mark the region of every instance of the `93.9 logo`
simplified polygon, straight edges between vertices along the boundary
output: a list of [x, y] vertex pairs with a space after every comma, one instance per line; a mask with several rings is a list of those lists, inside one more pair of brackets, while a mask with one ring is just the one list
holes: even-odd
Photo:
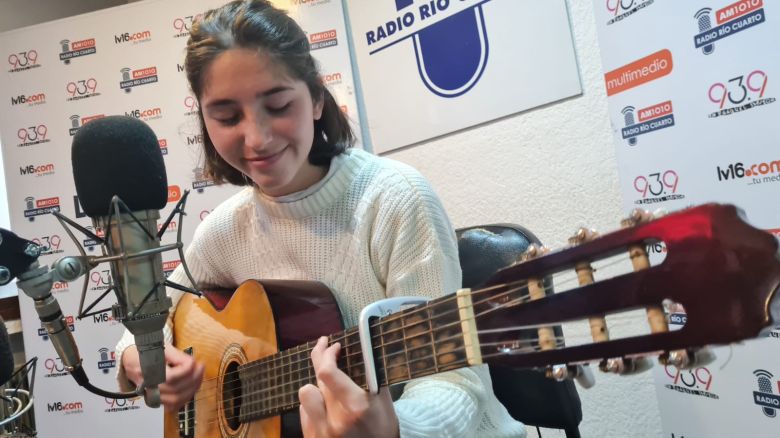
[[776, 99], [772, 97], [764, 97], [765, 95], [768, 83], [768, 76], [763, 70], [755, 70], [749, 73], [741, 75], [730, 79], [725, 82], [718, 82], [711, 85], [708, 90], [707, 95], [709, 101], [718, 106], [718, 111], [709, 114], [709, 118], [716, 118], [721, 116], [725, 116], [773, 103]]
[[16, 146], [22, 147], [45, 143], [50, 141], [47, 137], [48, 130], [46, 125], [40, 124], [18, 129], [17, 136], [21, 142]]
[[677, 173], [673, 170], [668, 170], [661, 172], [656, 172], [646, 175], [641, 175], [636, 177], [633, 182], [633, 187], [637, 192], [641, 194], [641, 198], [635, 201], [636, 204], [649, 204], [681, 199], [685, 197], [683, 194], [678, 193], [679, 177]]
[[57, 234], [49, 236], [44, 236], [37, 238], [32, 239], [32, 242], [39, 246], [41, 249], [41, 255], [47, 255], [59, 253], [65, 251], [60, 249], [62, 241], [61, 237]]
[[13, 53], [8, 56], [7, 60], [11, 68], [10, 68], [9, 72], [13, 73], [39, 67], [41, 66], [37, 62], [38, 58], [38, 54], [36, 50], [32, 49], [31, 50]]
[[192, 25], [196, 20], [202, 19], [203, 14], [192, 15], [183, 17], [179, 17], [173, 20], [173, 27], [177, 33], [174, 37], [181, 37], [188, 36]]
[[95, 78], [86, 79], [69, 82], [66, 85], [67, 101], [72, 101], [101, 95], [97, 91], [98, 84]]
[[700, 367], [686, 370], [682, 370], [672, 365], [667, 365], [663, 368], [665, 373], [673, 382], [664, 386], [667, 388], [683, 393], [702, 396], [715, 399], [719, 399], [718, 395], [711, 392], [713, 381], [713, 375], [706, 367]]

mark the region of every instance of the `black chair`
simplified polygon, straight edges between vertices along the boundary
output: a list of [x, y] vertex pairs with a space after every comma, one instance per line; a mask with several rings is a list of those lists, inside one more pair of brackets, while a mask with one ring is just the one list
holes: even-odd
[[[567, 438], [580, 438], [578, 426], [582, 419], [581, 403], [573, 381], [569, 380], [558, 382], [544, 376], [543, 372], [536, 370], [517, 370], [491, 364], [490, 371], [494, 391], [497, 397], [507, 409], [511, 416], [527, 425], [564, 430]], [[531, 243], [540, 244], [539, 240], [530, 232], [519, 225], [507, 224], [494, 224], [456, 229], [462, 271], [463, 271], [463, 288], [477, 288], [498, 270], [515, 262]], [[526, 337], [533, 338], [537, 336], [536, 330], [531, 330]], [[554, 327], [556, 336], [562, 336], [561, 327]], [[547, 293], [553, 293], [550, 288]]]

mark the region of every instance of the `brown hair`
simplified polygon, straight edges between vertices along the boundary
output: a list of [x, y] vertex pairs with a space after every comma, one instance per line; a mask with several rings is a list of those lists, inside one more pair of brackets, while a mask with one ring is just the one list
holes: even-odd
[[[288, 74], [306, 84], [313, 101], [323, 101], [322, 117], [314, 122], [314, 140], [308, 159], [312, 165], [327, 166], [332, 158], [354, 144], [355, 139], [346, 117], [327, 88], [322, 83], [317, 65], [311, 54], [307, 36], [297, 23], [282, 10], [276, 8], [265, 0], [236, 0], [208, 12], [192, 26], [186, 49], [185, 68], [188, 81], [195, 96], [200, 99], [203, 89], [204, 73], [218, 55], [233, 48], [244, 48], [262, 51], [275, 61], [285, 66]], [[241, 172], [231, 166], [219, 156], [206, 130], [202, 110], [198, 109], [198, 116], [203, 136], [203, 149], [205, 157], [204, 173], [218, 183], [227, 182], [239, 186], [253, 184]]]

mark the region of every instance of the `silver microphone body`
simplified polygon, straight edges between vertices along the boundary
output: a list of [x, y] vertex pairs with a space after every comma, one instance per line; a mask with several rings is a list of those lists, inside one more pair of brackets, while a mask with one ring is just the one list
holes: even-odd
[[103, 229], [106, 237], [105, 244], [107, 255], [116, 257], [110, 264], [118, 303], [112, 308], [115, 319], [119, 320], [134, 336], [139, 356], [147, 405], [154, 407], [159, 406], [159, 391], [157, 386], [165, 381], [166, 362], [164, 356], [164, 338], [163, 329], [166, 323], [172, 303], [165, 290], [165, 283], [157, 224], [160, 215], [158, 210], [144, 210], [92, 218], [94, 225]]

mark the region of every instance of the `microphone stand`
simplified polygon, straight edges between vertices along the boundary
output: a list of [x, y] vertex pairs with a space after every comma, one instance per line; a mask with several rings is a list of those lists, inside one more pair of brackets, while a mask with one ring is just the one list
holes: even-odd
[[[138, 257], [174, 249], [178, 250], [183, 268], [192, 285], [196, 285], [186, 264], [182, 248], [181, 235], [182, 227], [178, 226], [177, 243], [138, 253], [129, 254], [121, 247], [119, 254], [105, 255], [105, 239], [100, 237], [59, 213], [53, 212], [82, 255], [64, 257], [54, 262], [51, 270], [46, 266], [39, 266], [37, 260], [41, 248], [32, 243], [24, 250], [26, 255], [35, 259], [26, 271], [18, 275], [17, 286], [28, 296], [34, 300], [37, 313], [67, 371], [72, 375], [78, 384], [94, 394], [115, 399], [128, 399], [143, 395], [147, 406], [158, 407], [160, 403], [159, 387], [140, 384], [135, 391], [125, 392], [106, 391], [91, 384], [82, 366], [82, 361], [77, 346], [57, 300], [50, 292], [55, 281], [73, 281], [84, 275], [88, 276], [92, 268], [101, 263]], [[111, 310], [115, 317], [123, 323], [127, 312], [121, 305], [115, 305], [110, 308], [87, 313], [111, 291], [116, 289], [113, 285], [84, 310], [84, 303], [87, 291], [87, 282], [84, 281], [79, 309], [78, 319]], [[104, 255], [99, 257], [87, 256], [83, 248], [67, 225], [71, 226], [102, 245]], [[175, 215], [179, 214], [179, 224], [181, 224], [189, 191], [185, 191], [182, 197], [160, 229], [156, 236], [158, 240]], [[203, 295], [198, 290], [174, 283], [166, 279], [164, 285], [199, 296]], [[111, 211], [119, 212], [120, 208], [130, 212], [118, 196], [113, 197]], [[120, 303], [128, 303], [127, 297], [120, 297], [117, 291], [117, 297]]]

